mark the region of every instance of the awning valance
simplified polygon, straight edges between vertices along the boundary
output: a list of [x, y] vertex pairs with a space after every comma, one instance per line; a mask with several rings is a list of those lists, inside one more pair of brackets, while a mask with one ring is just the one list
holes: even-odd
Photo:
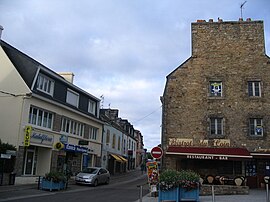
[[116, 161], [123, 162], [121, 158], [117, 155], [113, 154], [110, 154]]
[[170, 146], [166, 152], [166, 155], [180, 155], [188, 157], [186, 158], [197, 159], [203, 159], [222, 160], [228, 160], [228, 158], [252, 158], [249, 151], [245, 148], [219, 148], [199, 147], [174, 147]]

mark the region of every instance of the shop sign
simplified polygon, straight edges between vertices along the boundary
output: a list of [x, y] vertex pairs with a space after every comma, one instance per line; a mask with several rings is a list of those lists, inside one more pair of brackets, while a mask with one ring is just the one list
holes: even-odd
[[49, 146], [53, 145], [53, 139], [54, 141], [53, 135], [39, 133], [37, 132], [33, 132], [31, 136], [31, 143], [41, 144], [43, 145], [47, 145]]
[[24, 133], [25, 132], [24, 142], [24, 146], [27, 147], [30, 145], [30, 136], [32, 131], [32, 127], [30, 126], [26, 126], [25, 129]]
[[183, 138], [185, 139], [181, 138], [169, 138], [169, 146], [180, 146], [184, 147], [193, 146], [193, 139], [189, 139]]
[[187, 158], [190, 159], [195, 159], [210, 160], [228, 160], [228, 157], [226, 156], [216, 156], [202, 155], [187, 155]]
[[230, 147], [230, 140], [228, 139], [214, 139], [213, 142], [214, 146], [217, 147]]
[[0, 158], [5, 159], [11, 159], [11, 154], [2, 154], [1, 153]]
[[63, 143], [67, 143], [68, 141], [68, 136], [67, 135], [63, 135], [63, 133], [59, 139], [60, 142]]
[[83, 147], [76, 145], [68, 144], [64, 144], [64, 148], [66, 151], [70, 151], [82, 153], [87, 153], [88, 152], [88, 148], [87, 147]]
[[208, 146], [208, 140], [200, 140], [199, 142], [199, 146], [206, 147]]

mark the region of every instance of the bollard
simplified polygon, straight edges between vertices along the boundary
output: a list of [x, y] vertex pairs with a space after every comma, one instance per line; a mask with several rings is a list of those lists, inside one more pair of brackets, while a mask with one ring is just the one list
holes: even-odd
[[214, 190], [214, 186], [213, 185], [211, 186], [212, 190], [212, 202], [215, 202], [215, 197]]

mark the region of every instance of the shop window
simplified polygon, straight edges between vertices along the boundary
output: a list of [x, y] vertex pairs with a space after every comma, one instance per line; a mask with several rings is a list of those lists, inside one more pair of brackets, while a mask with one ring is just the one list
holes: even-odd
[[259, 137], [257, 136], [263, 136], [263, 131], [264, 133], [263, 129], [262, 120], [261, 118], [251, 118], [249, 121], [250, 136], [257, 137], [255, 136]]

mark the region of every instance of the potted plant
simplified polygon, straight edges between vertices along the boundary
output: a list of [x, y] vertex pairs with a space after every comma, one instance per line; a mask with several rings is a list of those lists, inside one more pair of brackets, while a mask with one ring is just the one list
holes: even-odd
[[183, 170], [179, 171], [173, 170], [166, 170], [162, 172], [161, 172], [159, 180], [159, 201], [166, 200], [173, 200], [177, 201], [186, 200], [192, 200], [199, 201], [199, 181], [200, 177], [196, 172], [189, 170]]
[[183, 170], [179, 172], [179, 188], [180, 186], [179, 193], [179, 199], [182, 200], [184, 199], [185, 200], [199, 201], [199, 188], [200, 182], [199, 184], [200, 177], [197, 173], [191, 170]]
[[51, 190], [49, 191], [56, 190], [60, 190], [65, 188], [66, 186], [67, 178], [64, 173], [53, 171], [50, 172], [45, 174], [45, 178], [44, 176], [41, 183], [41, 188], [44, 189]]

